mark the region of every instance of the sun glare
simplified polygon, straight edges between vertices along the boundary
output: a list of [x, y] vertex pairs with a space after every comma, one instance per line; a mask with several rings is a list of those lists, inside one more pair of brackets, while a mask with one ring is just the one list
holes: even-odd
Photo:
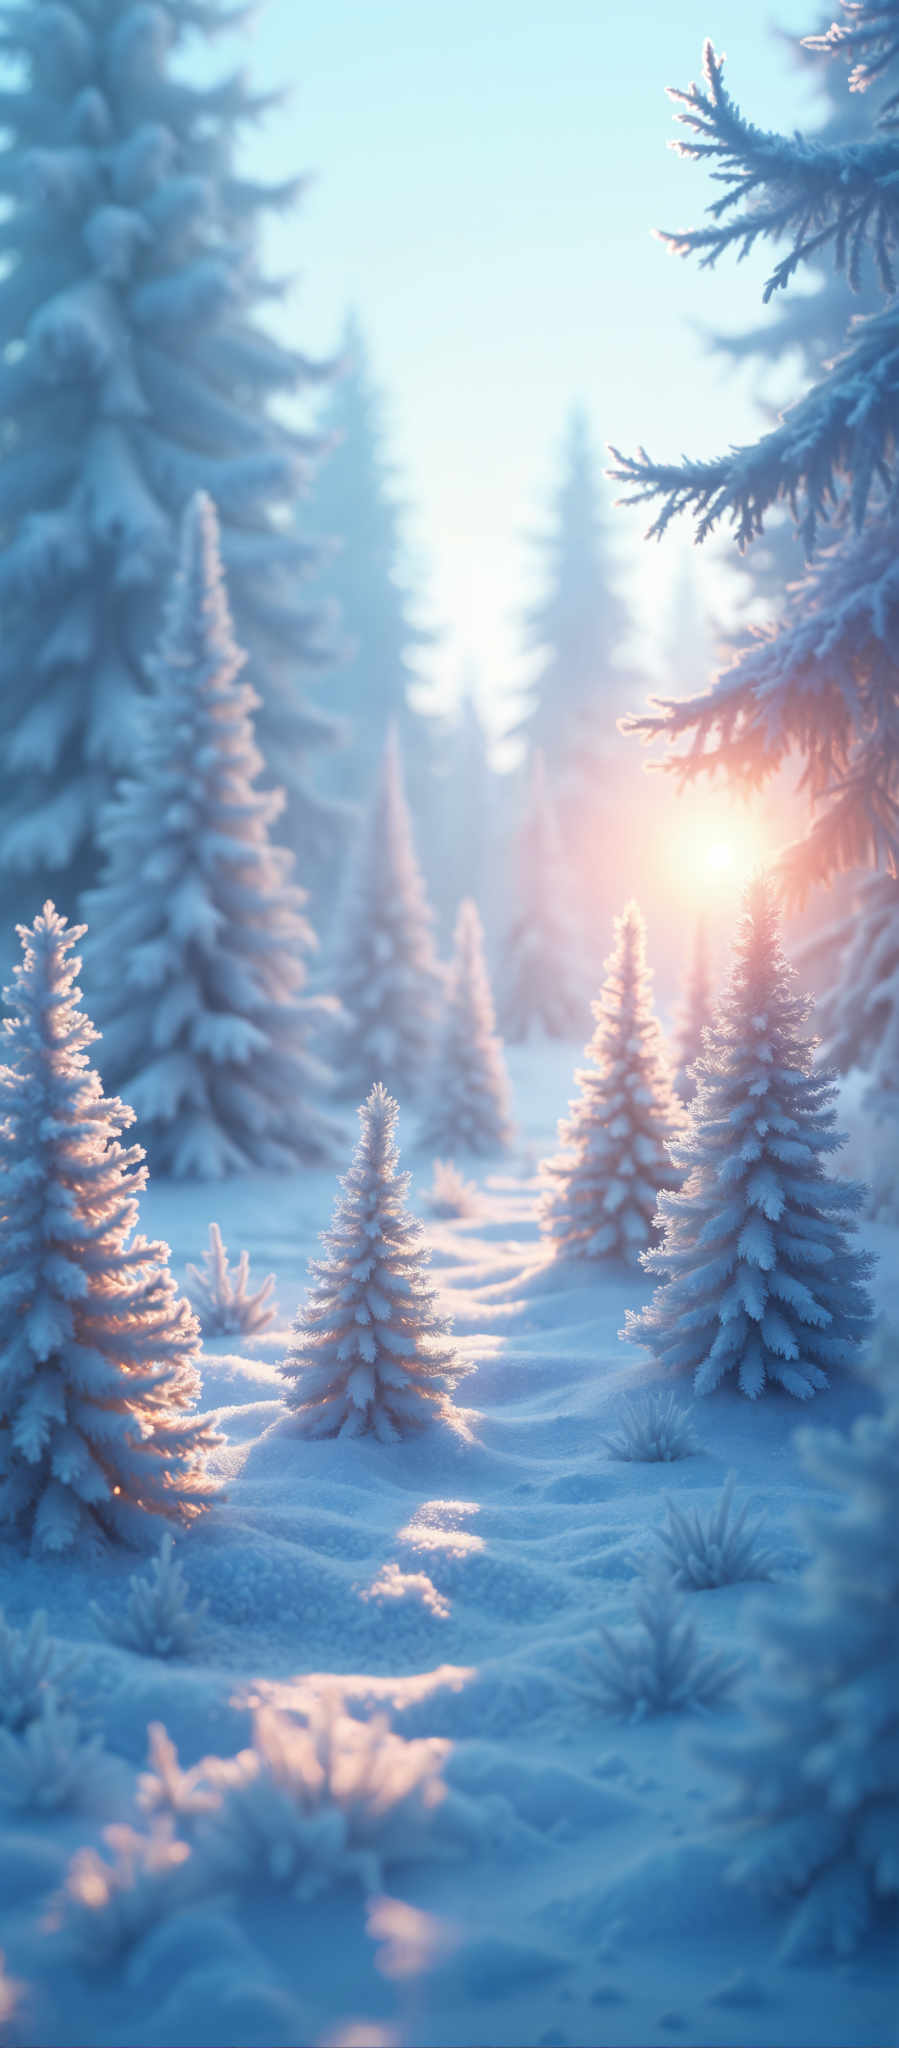
[[705, 865], [711, 875], [722, 874], [732, 869], [735, 863], [735, 850], [732, 841], [716, 839], [708, 844], [705, 851]]

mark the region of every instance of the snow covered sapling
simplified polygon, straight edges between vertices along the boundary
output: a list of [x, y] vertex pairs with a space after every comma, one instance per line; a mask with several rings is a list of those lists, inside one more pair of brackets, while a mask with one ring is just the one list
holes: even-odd
[[210, 498], [198, 493], [184, 512], [180, 559], [162, 639], [150, 669], [153, 685], [131, 771], [98, 826], [107, 864], [99, 887], [85, 899], [94, 930], [85, 956], [104, 1040], [104, 1075], [134, 1103], [154, 1171], [180, 1177], [216, 1178], [255, 1166], [285, 1170], [329, 1158], [337, 1132], [318, 1104], [328, 1076], [306, 1047], [309, 1035], [334, 1006], [303, 994], [305, 953], [316, 943], [302, 913], [303, 895], [290, 880], [291, 856], [271, 844], [268, 831], [281, 806], [281, 796], [252, 786], [262, 764], [254, 742], [251, 715], [259, 700], [238, 677], [245, 657], [235, 645], [219, 553], [217, 516]]
[[627, 1316], [626, 1337], [646, 1344], [665, 1367], [692, 1374], [695, 1392], [709, 1394], [731, 1373], [749, 1399], [775, 1384], [801, 1400], [828, 1384], [829, 1369], [855, 1366], [872, 1319], [866, 1283], [873, 1261], [850, 1244], [853, 1215], [862, 1202], [861, 1188], [827, 1176], [825, 1157], [843, 1142], [835, 1130], [833, 1076], [813, 1066], [814, 1042], [803, 1034], [811, 1003], [798, 994], [781, 946], [775, 893], [763, 876], [750, 886], [737, 937], [733, 970], [697, 1069], [698, 1087], [688, 1131], [671, 1149], [685, 1184], [658, 1199], [664, 1241], [646, 1253], [642, 1263], [665, 1279], [645, 1309]]
[[129, 1595], [124, 1615], [120, 1617], [110, 1616], [94, 1602], [90, 1603], [90, 1613], [96, 1625], [109, 1640], [145, 1655], [165, 1658], [186, 1656], [194, 1646], [208, 1612], [207, 1600], [191, 1607], [188, 1586], [181, 1566], [174, 1556], [174, 1539], [171, 1531], [166, 1531], [161, 1540], [159, 1552], [144, 1575], [133, 1574], [129, 1583]]
[[431, 1185], [425, 1192], [424, 1200], [432, 1216], [466, 1218], [477, 1214], [480, 1200], [476, 1183], [467, 1181], [454, 1162], [435, 1157]]
[[348, 1016], [335, 1047], [341, 1093], [359, 1098], [379, 1079], [394, 1092], [415, 1093], [431, 1060], [443, 982], [431, 936], [431, 913], [415, 852], [396, 732], [392, 728], [385, 744], [373, 793], [350, 859], [339, 916], [335, 977], [337, 992]]
[[623, 1715], [634, 1721], [661, 1714], [699, 1709], [720, 1702], [732, 1688], [741, 1666], [719, 1651], [702, 1649], [696, 1627], [665, 1570], [656, 1570], [636, 1589], [633, 1601], [639, 1628], [614, 1632], [601, 1626], [597, 1648], [581, 1653], [587, 1687], [603, 1711]]
[[666, 1148], [683, 1120], [671, 1079], [651, 995], [651, 977], [645, 961], [645, 927], [638, 906], [632, 901], [616, 921], [614, 950], [607, 962], [607, 976], [599, 1000], [592, 1006], [597, 1026], [586, 1051], [594, 1065], [575, 1074], [582, 1094], [558, 1129], [564, 1150], [545, 1164], [541, 1227], [559, 1257], [634, 1260], [651, 1235], [659, 1188], [674, 1187], [677, 1177]]
[[699, 1447], [690, 1410], [677, 1401], [671, 1392], [650, 1391], [625, 1401], [619, 1411], [617, 1433], [600, 1438], [613, 1458], [627, 1462], [674, 1462], [695, 1454]]
[[571, 1038], [582, 1033], [586, 1011], [586, 1000], [580, 972], [580, 951], [572, 905], [572, 884], [559, 841], [552, 803], [548, 792], [542, 755], [537, 751], [533, 759], [524, 821], [519, 831], [510, 883], [513, 908], [503, 945], [500, 1017], [503, 1036], [508, 1043], [521, 1043], [539, 1031], [552, 1038]]
[[692, 1069], [703, 1052], [703, 1033], [713, 1020], [713, 1004], [705, 920], [697, 921], [692, 958], [677, 1019], [677, 1065], [676, 1084], [679, 1095], [686, 1102], [692, 1099], [696, 1084]]
[[460, 905], [456, 924], [453, 955], [443, 1023], [420, 1140], [423, 1145], [486, 1154], [508, 1146], [512, 1135], [509, 1107], [509, 1086], [501, 1042], [495, 1034], [493, 1005], [484, 953], [483, 931], [476, 906], [469, 898]]
[[109, 1773], [110, 1759], [100, 1734], [84, 1735], [78, 1716], [72, 1710], [61, 1707], [52, 1688], [45, 1691], [38, 1714], [16, 1735], [0, 1727], [0, 1805], [19, 1810], [44, 1812], [92, 1805]]
[[40, 1715], [44, 1699], [51, 1689], [58, 1698], [60, 1684], [77, 1668], [77, 1659], [73, 1658], [62, 1664], [58, 1661], [57, 1645], [47, 1631], [46, 1615], [40, 1611], [33, 1615], [27, 1629], [19, 1630], [8, 1624], [0, 1610], [0, 1727], [16, 1734]]
[[204, 1335], [237, 1334], [247, 1335], [261, 1333], [274, 1319], [277, 1310], [270, 1302], [276, 1284], [274, 1275], [268, 1275], [255, 1293], [249, 1293], [249, 1253], [242, 1249], [237, 1267], [231, 1269], [219, 1226], [215, 1221], [209, 1225], [209, 1246], [202, 1256], [204, 1270], [189, 1262], [186, 1271], [191, 1290], [190, 1299]]
[[775, 1553], [759, 1540], [763, 1520], [748, 1520], [748, 1504], [732, 1515], [735, 1476], [732, 1472], [725, 1481], [718, 1503], [706, 1516], [698, 1509], [682, 1509], [670, 1498], [666, 1503], [668, 1524], [657, 1532], [659, 1544], [675, 1584], [686, 1590], [697, 1590], [747, 1582], [770, 1580], [774, 1575]]
[[86, 1052], [97, 1033], [79, 1006], [74, 948], [83, 928], [71, 928], [48, 902], [32, 929], [19, 928], [25, 957], [6, 996], [12, 1014], [3, 1021], [8, 1062], [0, 1071], [0, 1520], [29, 1536], [36, 1551], [63, 1551], [105, 1535], [140, 1542], [156, 1517], [189, 1520], [206, 1505], [213, 1485], [204, 1458], [216, 1440], [208, 1422], [192, 1413], [199, 1390], [197, 1325], [187, 1303], [176, 1296], [165, 1245], [134, 1234], [146, 1174], [141, 1149], [118, 1142], [134, 1112], [103, 1094]]
[[896, 1758], [899, 1747], [899, 1690], [895, 1681], [899, 1634], [899, 1550], [895, 1538], [896, 1499], [899, 1494], [899, 1419], [893, 1334], [884, 1338], [879, 1362], [885, 1397], [882, 1411], [856, 1420], [848, 1434], [808, 1427], [796, 1433], [802, 1463], [812, 1485], [838, 1492], [837, 1512], [828, 1504], [805, 1515], [809, 1559], [788, 1604], [758, 1611], [754, 1634], [763, 1674], [748, 1700], [745, 1732], [726, 1743], [704, 1745], [705, 1753], [728, 1774], [735, 1789], [730, 1811], [740, 1830], [730, 1875], [777, 1902], [784, 1929], [783, 1947], [789, 1955], [826, 1950], [848, 1954], [869, 1935], [896, 1929], [899, 1898], [896, 1816]]
[[280, 1369], [287, 1383], [286, 1401], [297, 1413], [303, 1433], [315, 1437], [373, 1434], [382, 1441], [395, 1440], [450, 1412], [449, 1394], [466, 1368], [448, 1340], [449, 1326], [427, 1281], [421, 1224], [403, 1207], [410, 1176], [399, 1171], [396, 1140], [397, 1104], [378, 1084], [360, 1110], [361, 1132], [325, 1241], [326, 1257], [311, 1262], [309, 1292], [296, 1317], [294, 1340]]

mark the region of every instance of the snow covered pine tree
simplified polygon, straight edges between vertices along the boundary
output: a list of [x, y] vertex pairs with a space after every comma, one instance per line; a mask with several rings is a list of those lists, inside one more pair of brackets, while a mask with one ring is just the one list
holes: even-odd
[[733, 1373], [742, 1392], [753, 1399], [773, 1384], [802, 1400], [828, 1384], [829, 1369], [856, 1366], [872, 1320], [866, 1284], [873, 1260], [851, 1245], [849, 1235], [863, 1192], [857, 1185], [828, 1177], [824, 1159], [843, 1142], [835, 1127], [833, 1076], [813, 1066], [815, 1042], [802, 1034], [811, 1004], [799, 994], [782, 949], [774, 889], [760, 876], [750, 886], [737, 937], [733, 970], [698, 1067], [698, 1086], [686, 1134], [671, 1148], [684, 1185], [660, 1195], [658, 1221], [665, 1239], [643, 1255], [643, 1264], [664, 1279], [645, 1310], [627, 1315], [626, 1337], [647, 1344], [663, 1366], [692, 1374], [695, 1393], [708, 1394]]
[[578, 974], [579, 949], [575, 935], [571, 885], [547, 788], [543, 759], [538, 750], [532, 761], [526, 813], [519, 835], [510, 887], [514, 908], [504, 941], [500, 1008], [503, 1037], [510, 1043], [524, 1042], [537, 1030], [556, 1038], [574, 1037], [583, 1031], [587, 1005]]
[[422, 1225], [403, 1207], [410, 1176], [399, 1171], [396, 1139], [397, 1103], [377, 1084], [360, 1110], [361, 1134], [325, 1240], [326, 1256], [310, 1263], [311, 1286], [296, 1318], [294, 1340], [280, 1370], [288, 1383], [287, 1402], [298, 1414], [303, 1434], [315, 1437], [375, 1435], [380, 1441], [393, 1441], [450, 1412], [449, 1393], [466, 1368], [449, 1341], [447, 1323], [426, 1280]]
[[145, 704], [131, 773], [102, 815], [99, 832], [108, 862], [99, 886], [84, 899], [93, 930], [84, 961], [103, 1037], [103, 1072], [134, 1104], [154, 1172], [212, 1178], [258, 1166], [282, 1169], [330, 1157], [337, 1127], [317, 1107], [327, 1073], [304, 1047], [309, 1034], [334, 1008], [323, 999], [302, 996], [303, 958], [315, 941], [302, 913], [303, 894], [290, 882], [291, 856], [269, 842], [269, 827], [281, 808], [281, 795], [252, 788], [262, 763], [253, 740], [254, 691], [237, 679], [244, 657], [235, 645], [219, 556], [215, 507], [199, 493], [184, 514], [180, 562], [160, 649], [149, 666], [154, 692]]
[[713, 1006], [708, 953], [708, 940], [705, 920], [700, 918], [696, 925], [692, 958], [677, 1019], [677, 1063], [676, 1086], [682, 1100], [689, 1101], [695, 1092], [695, 1079], [690, 1072], [703, 1050], [703, 1032], [712, 1022]]
[[493, 1005], [484, 953], [483, 931], [475, 903], [466, 899], [459, 907], [442, 1034], [431, 1082], [429, 1101], [421, 1132], [421, 1143], [434, 1151], [488, 1153], [507, 1147], [512, 1135], [509, 1105], [509, 1088], [501, 1042], [495, 1034]]
[[707, 268], [729, 247], [743, 254], [764, 238], [790, 242], [768, 281], [766, 296], [788, 285], [804, 264], [819, 272], [826, 250], [855, 287], [867, 251], [888, 301], [884, 310], [851, 325], [843, 350], [824, 366], [809, 390], [757, 444], [735, 448], [719, 460], [658, 465], [642, 450], [633, 459], [616, 455], [615, 478], [631, 486], [631, 498], [662, 500], [652, 533], [661, 534], [675, 514], [692, 506], [700, 540], [727, 517], [742, 548], [763, 532], [767, 516], [782, 502], [794, 509], [808, 554], [817, 547], [822, 522], [830, 527], [829, 543], [793, 593], [781, 627], [754, 642], [711, 687], [684, 701], [664, 701], [628, 723], [646, 739], [691, 740], [668, 764], [684, 778], [718, 768], [752, 788], [771, 776], [795, 748], [815, 810], [808, 835], [785, 855], [784, 872], [797, 895], [839, 869], [863, 865], [895, 867], [899, 854], [899, 723], [896, 718], [899, 624], [899, 549], [894, 428], [899, 364], [899, 300], [895, 297], [899, 161], [899, 7], [896, 0], [846, 0], [846, 23], [809, 42], [853, 61], [854, 88], [883, 87], [885, 94], [867, 139], [841, 143], [765, 133], [745, 120], [723, 85], [723, 63], [707, 43], [704, 82], [675, 95], [694, 139], [678, 143], [680, 154], [717, 165], [714, 175], [725, 188], [712, 204], [710, 226], [664, 236], [676, 253], [699, 252]]
[[185, 1300], [177, 1298], [165, 1246], [133, 1234], [146, 1175], [141, 1148], [121, 1146], [118, 1134], [134, 1120], [130, 1108], [104, 1095], [85, 1051], [97, 1035], [79, 1005], [74, 947], [81, 935], [48, 902], [31, 930], [19, 927], [25, 955], [6, 998], [13, 1014], [3, 1022], [9, 1061], [0, 1071], [0, 1519], [29, 1535], [36, 1551], [62, 1551], [103, 1535], [139, 1542], [162, 1517], [189, 1519], [207, 1503], [212, 1484], [203, 1462], [215, 1439], [207, 1423], [192, 1414], [200, 1384], [193, 1362], [199, 1348], [197, 1324]]
[[252, 651], [265, 756], [289, 794], [289, 841], [299, 851], [325, 826], [325, 810], [305, 784], [307, 755], [334, 730], [324, 713], [305, 704], [297, 684], [302, 665], [324, 656], [320, 615], [295, 593], [320, 551], [278, 521], [278, 506], [291, 504], [318, 439], [284, 428], [269, 402], [321, 375], [300, 352], [271, 340], [254, 322], [271, 291], [253, 251], [260, 216], [292, 202], [299, 184], [264, 185], [235, 173], [234, 149], [268, 102], [236, 73], [218, 81], [187, 77], [179, 58], [187, 38], [210, 39], [235, 16], [227, 0], [70, 0], [53, 5], [33, 2], [5, 16], [3, 114], [7, 168], [0, 317], [4, 435], [0, 466], [2, 644], [0, 648], [1, 870], [35, 875], [34, 897], [62, 872], [73, 897], [95, 880], [94, 830], [99, 808], [131, 761], [144, 655], [155, 638], [162, 594], [171, 572], [178, 518], [192, 491], [207, 488], [217, 501], [240, 636]]
[[393, 727], [387, 737], [371, 799], [350, 857], [339, 917], [335, 970], [337, 992], [349, 1019], [340, 1029], [334, 1054], [342, 1095], [366, 1093], [378, 1079], [391, 1089], [415, 1094], [431, 1059], [443, 979], [434, 952], [431, 933], [431, 913], [418, 863], [404, 790], [399, 745]]
[[633, 1260], [650, 1239], [659, 1189], [673, 1187], [678, 1179], [666, 1149], [682, 1122], [652, 1001], [650, 972], [645, 963], [645, 925], [639, 907], [631, 901], [615, 922], [615, 947], [606, 964], [607, 978], [593, 1010], [597, 1026], [586, 1051], [594, 1065], [575, 1074], [581, 1093], [569, 1118], [559, 1124], [562, 1153], [544, 1163], [545, 1188], [540, 1223], [545, 1236], [554, 1242], [556, 1256]]

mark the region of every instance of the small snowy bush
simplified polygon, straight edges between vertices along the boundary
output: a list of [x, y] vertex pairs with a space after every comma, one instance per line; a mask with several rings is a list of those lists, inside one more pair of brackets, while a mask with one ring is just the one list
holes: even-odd
[[17, 1734], [40, 1715], [44, 1699], [51, 1687], [57, 1692], [61, 1680], [71, 1674], [77, 1664], [74, 1658], [64, 1666], [58, 1664], [56, 1644], [48, 1634], [45, 1612], [36, 1612], [26, 1630], [18, 1630], [8, 1625], [0, 1609], [0, 1728]]
[[202, 1256], [204, 1270], [191, 1263], [186, 1268], [190, 1289], [190, 1299], [204, 1335], [235, 1334], [248, 1335], [258, 1333], [270, 1325], [276, 1314], [275, 1306], [270, 1304], [275, 1285], [275, 1275], [268, 1275], [255, 1293], [249, 1293], [249, 1256], [247, 1250], [241, 1250], [237, 1267], [230, 1268], [219, 1225], [213, 1221], [209, 1227], [209, 1246]]
[[162, 1820], [146, 1835], [123, 1823], [104, 1829], [104, 1841], [112, 1855], [109, 1861], [95, 1848], [80, 1850], [70, 1866], [61, 1903], [60, 1915], [67, 1944], [81, 1962], [101, 1969], [116, 1961], [161, 1920], [193, 1895], [190, 1845], [176, 1837], [169, 1821]]
[[51, 1688], [43, 1693], [40, 1710], [19, 1735], [0, 1728], [0, 1805], [25, 1810], [55, 1810], [92, 1803], [110, 1763], [99, 1735], [84, 1737], [77, 1715], [60, 1707]]
[[690, 1411], [677, 1401], [671, 1392], [651, 1392], [629, 1399], [622, 1405], [617, 1433], [601, 1437], [613, 1459], [629, 1462], [674, 1462], [696, 1454], [699, 1447]]
[[732, 1472], [727, 1478], [716, 1506], [705, 1516], [698, 1510], [679, 1509], [672, 1500], [666, 1501], [668, 1524], [658, 1532], [658, 1540], [675, 1584], [687, 1589], [705, 1589], [743, 1582], [769, 1580], [774, 1574], [774, 1553], [759, 1540], [762, 1518], [748, 1522], [748, 1505], [731, 1515], [735, 1478]]
[[431, 1187], [425, 1192], [424, 1199], [429, 1212], [436, 1217], [453, 1217], [464, 1218], [474, 1216], [480, 1207], [477, 1187], [475, 1183], [466, 1180], [454, 1161], [435, 1158]]
[[741, 1667], [718, 1651], [702, 1649], [695, 1626], [665, 1571], [657, 1570], [636, 1590], [634, 1602], [639, 1628], [615, 1633], [600, 1627], [598, 1648], [581, 1653], [589, 1692], [604, 1711], [622, 1715], [634, 1721], [666, 1713], [699, 1709], [716, 1703], [727, 1694]]
[[162, 1538], [159, 1553], [143, 1576], [134, 1573], [129, 1582], [129, 1597], [123, 1617], [108, 1618], [96, 1603], [90, 1603], [90, 1613], [96, 1625], [109, 1640], [145, 1655], [166, 1658], [186, 1655], [192, 1647], [208, 1612], [208, 1602], [204, 1601], [192, 1608], [189, 1603], [189, 1590], [181, 1567], [174, 1557], [174, 1538], [168, 1530]]

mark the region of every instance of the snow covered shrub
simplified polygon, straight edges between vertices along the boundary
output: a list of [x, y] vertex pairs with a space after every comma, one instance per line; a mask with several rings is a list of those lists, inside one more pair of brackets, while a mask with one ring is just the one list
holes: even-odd
[[70, 1675], [77, 1665], [75, 1657], [62, 1666], [57, 1660], [57, 1646], [47, 1631], [46, 1615], [42, 1612], [35, 1613], [26, 1630], [17, 1630], [7, 1623], [0, 1609], [0, 1728], [16, 1734], [40, 1715], [44, 1700], [51, 1687], [58, 1698], [60, 1682]]
[[682, 1122], [651, 997], [651, 976], [645, 961], [645, 928], [639, 908], [633, 901], [616, 920], [614, 951], [606, 963], [607, 975], [599, 1000], [592, 1006], [597, 1026], [586, 1051], [594, 1065], [575, 1074], [582, 1094], [560, 1126], [561, 1154], [545, 1162], [541, 1227], [558, 1257], [634, 1260], [651, 1237], [659, 1189], [675, 1186], [677, 1177], [666, 1148]]
[[31, 929], [19, 928], [25, 956], [6, 995], [11, 1011], [3, 1025], [9, 1063], [0, 1069], [0, 1520], [28, 1534], [36, 1551], [63, 1551], [106, 1535], [139, 1542], [154, 1515], [189, 1520], [206, 1505], [213, 1486], [204, 1459], [216, 1440], [206, 1420], [196, 1417], [198, 1328], [187, 1303], [177, 1297], [168, 1266], [168, 1247], [134, 1234], [146, 1173], [141, 1149], [118, 1142], [134, 1113], [116, 1099], [105, 1099], [86, 1052], [97, 1034], [80, 1007], [73, 946], [81, 935], [48, 903]]
[[473, 1153], [488, 1153], [508, 1147], [512, 1136], [509, 1089], [502, 1044], [495, 1032], [493, 1004], [487, 972], [482, 926], [475, 903], [468, 898], [460, 905], [455, 928], [454, 950], [438, 1052], [431, 1078], [428, 1104], [419, 1141], [427, 1147], [445, 1146]]
[[684, 1184], [658, 1197], [664, 1241], [644, 1254], [643, 1264], [665, 1279], [646, 1308], [627, 1317], [626, 1337], [647, 1344], [664, 1367], [692, 1373], [695, 1392], [708, 1395], [731, 1373], [751, 1400], [773, 1384], [802, 1400], [828, 1384], [828, 1368], [855, 1366], [872, 1319], [866, 1283], [873, 1261], [849, 1241], [863, 1190], [827, 1174], [826, 1157], [844, 1142], [835, 1130], [833, 1076], [813, 1066], [814, 1044], [802, 1032], [811, 1004], [798, 993], [780, 941], [775, 894], [763, 875], [749, 887], [737, 936], [733, 969], [696, 1070], [698, 1085], [687, 1133], [670, 1147]]
[[106, 859], [99, 885], [83, 899], [92, 928], [85, 959], [102, 1031], [104, 1075], [135, 1105], [153, 1171], [178, 1177], [218, 1178], [256, 1166], [286, 1171], [331, 1157], [338, 1130], [319, 1105], [329, 1076], [306, 1043], [335, 1005], [304, 993], [305, 957], [316, 942], [303, 914], [304, 896], [291, 880], [292, 856], [269, 840], [283, 795], [254, 787], [263, 763], [255, 745], [252, 716], [259, 699], [239, 675], [245, 658], [235, 642], [220, 553], [216, 508], [202, 491], [188, 503], [182, 522], [179, 562], [157, 651], [146, 667], [153, 688], [146, 699], [129, 775], [103, 812], [97, 833]]
[[536, 751], [532, 761], [527, 813], [518, 837], [513, 884], [514, 911], [503, 945], [500, 1015], [503, 1036], [508, 1043], [525, 1042], [536, 1030], [555, 1038], [572, 1038], [582, 1033], [588, 1005], [580, 974], [581, 952], [571, 905], [573, 884], [558, 837], [553, 807], [547, 788], [542, 752]]
[[434, 1158], [431, 1187], [425, 1191], [424, 1199], [429, 1212], [436, 1217], [448, 1217], [467, 1218], [477, 1214], [480, 1204], [477, 1186], [474, 1182], [467, 1181], [454, 1161]]
[[763, 1520], [748, 1521], [748, 1505], [744, 1505], [735, 1515], [731, 1515], [735, 1477], [732, 1472], [726, 1479], [717, 1505], [705, 1516], [699, 1509], [681, 1509], [670, 1498], [666, 1503], [668, 1521], [657, 1537], [675, 1584], [685, 1589], [702, 1589], [753, 1581], [769, 1580], [774, 1576], [775, 1553], [758, 1540]]
[[101, 1970], [119, 1961], [147, 1932], [193, 1897], [194, 1875], [189, 1844], [177, 1837], [167, 1820], [160, 1820], [146, 1835], [123, 1823], [105, 1828], [103, 1839], [110, 1853], [108, 1860], [97, 1848], [81, 1849], [71, 1863], [58, 1909], [65, 1943], [81, 1963]]
[[84, 1736], [77, 1715], [59, 1706], [51, 1688], [44, 1693], [38, 1714], [16, 1735], [7, 1728], [0, 1728], [0, 1805], [31, 1811], [47, 1811], [92, 1804], [106, 1775], [109, 1761], [100, 1735]]
[[94, 1602], [90, 1603], [90, 1613], [96, 1625], [109, 1640], [148, 1656], [167, 1658], [187, 1655], [193, 1647], [208, 1612], [208, 1602], [204, 1600], [193, 1608], [189, 1601], [189, 1590], [181, 1566], [174, 1556], [174, 1537], [168, 1530], [161, 1539], [159, 1554], [145, 1575], [134, 1574], [129, 1581], [129, 1596], [123, 1617], [111, 1617]]
[[339, 907], [335, 965], [336, 990], [347, 1016], [335, 1037], [334, 1056], [341, 1094], [359, 1099], [379, 1080], [393, 1092], [415, 1096], [431, 1061], [444, 979], [434, 951], [431, 912], [415, 848], [396, 731], [390, 727], [373, 789], [348, 864]]
[[361, 1134], [325, 1239], [326, 1256], [310, 1263], [311, 1285], [296, 1318], [294, 1339], [280, 1369], [287, 1383], [286, 1401], [297, 1413], [304, 1435], [324, 1436], [373, 1434], [382, 1441], [393, 1441], [450, 1412], [449, 1393], [466, 1369], [449, 1341], [447, 1319], [438, 1312], [435, 1293], [428, 1285], [421, 1224], [403, 1207], [410, 1176], [399, 1171], [396, 1139], [397, 1103], [377, 1084], [360, 1110]]
[[617, 1434], [600, 1438], [614, 1459], [630, 1462], [673, 1462], [696, 1454], [699, 1446], [690, 1410], [677, 1401], [671, 1392], [651, 1391], [623, 1402], [619, 1415]]
[[626, 1716], [633, 1721], [665, 1713], [699, 1709], [716, 1703], [729, 1693], [741, 1666], [719, 1651], [702, 1649], [696, 1627], [668, 1574], [660, 1569], [649, 1575], [633, 1596], [638, 1628], [613, 1632], [601, 1626], [597, 1648], [581, 1653], [589, 1692], [604, 1711]]
[[268, 1327], [275, 1317], [276, 1309], [270, 1302], [275, 1286], [275, 1275], [268, 1275], [255, 1293], [249, 1293], [249, 1253], [242, 1249], [236, 1268], [230, 1268], [219, 1225], [211, 1221], [209, 1228], [209, 1246], [202, 1256], [204, 1270], [189, 1262], [186, 1269], [191, 1289], [190, 1299], [204, 1335], [235, 1334], [248, 1335], [257, 1333]]
[[899, 1395], [896, 1390], [896, 1333], [883, 1337], [877, 1362], [886, 1394], [883, 1410], [857, 1419], [849, 1433], [804, 1427], [796, 1438], [805, 1470], [813, 1484], [837, 1490], [840, 1505], [805, 1514], [810, 1556], [788, 1605], [760, 1609], [754, 1624], [762, 1675], [749, 1697], [747, 1729], [732, 1741], [704, 1745], [705, 1754], [725, 1771], [735, 1787], [729, 1814], [740, 1827], [731, 1876], [775, 1900], [785, 1925], [783, 1946], [789, 1955], [828, 1949], [845, 1955], [876, 1930], [896, 1929], [899, 1886], [897, 1843], [897, 1755], [899, 1751], [899, 1688], [896, 1675], [899, 1638], [899, 1547], [896, 1542], [896, 1502], [899, 1497]]

